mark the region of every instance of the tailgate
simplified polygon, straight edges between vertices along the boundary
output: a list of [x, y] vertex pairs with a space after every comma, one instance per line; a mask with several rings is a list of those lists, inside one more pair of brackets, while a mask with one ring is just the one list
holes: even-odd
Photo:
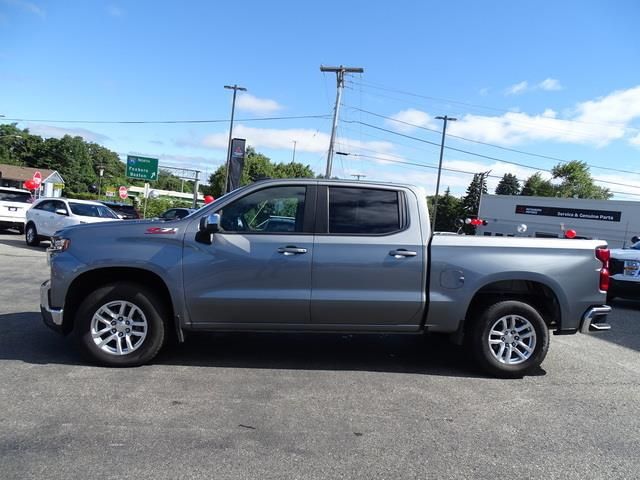
[[0, 217], [6, 220], [9, 219], [14, 219], [17, 221], [25, 221], [26, 215], [26, 211], [30, 208], [31, 204], [19, 202], [2, 201], [0, 204]]

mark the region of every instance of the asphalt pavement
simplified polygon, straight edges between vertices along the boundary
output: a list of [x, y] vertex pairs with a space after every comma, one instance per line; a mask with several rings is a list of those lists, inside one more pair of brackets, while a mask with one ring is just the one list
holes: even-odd
[[617, 301], [610, 319], [613, 331], [600, 335], [552, 336], [549, 354], [539, 374], [516, 380], [489, 379], [476, 370], [465, 351], [440, 339], [398, 335], [327, 335], [213, 334], [189, 338], [185, 344], [169, 347], [150, 365], [126, 370], [94, 367], [80, 357], [72, 341], [47, 329], [40, 320], [38, 287], [48, 276], [44, 248], [28, 248], [20, 235], [0, 231], [0, 479], [192, 479], [322, 479], [345, 478], [379, 479], [520, 478], [569, 479], [639, 478], [640, 469], [640, 302]]

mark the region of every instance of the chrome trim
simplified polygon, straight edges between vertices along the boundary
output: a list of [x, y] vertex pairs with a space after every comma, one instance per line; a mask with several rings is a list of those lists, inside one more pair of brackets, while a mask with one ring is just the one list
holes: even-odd
[[52, 322], [58, 326], [62, 326], [63, 322], [63, 309], [51, 308], [49, 304], [50, 279], [41, 284], [40, 291], [40, 304], [41, 308], [51, 315]]
[[609, 330], [611, 326], [602, 322], [593, 323], [593, 321], [602, 316], [606, 317], [612, 310], [610, 306], [606, 305], [592, 307], [585, 312], [582, 319], [580, 330], [581, 333], [588, 333], [592, 331], [602, 331]]

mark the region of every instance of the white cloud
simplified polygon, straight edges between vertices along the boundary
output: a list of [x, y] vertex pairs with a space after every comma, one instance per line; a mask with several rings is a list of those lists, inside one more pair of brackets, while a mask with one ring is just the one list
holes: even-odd
[[542, 90], [549, 91], [561, 90], [563, 88], [559, 81], [556, 79], [551, 78], [547, 78], [538, 84], [537, 87], [538, 88]]
[[108, 136], [82, 128], [66, 128], [42, 124], [28, 124], [27, 127], [32, 134], [39, 135], [46, 138], [60, 138], [66, 135], [82, 137], [85, 141], [100, 143], [111, 140]]
[[[570, 115], [561, 119], [555, 110], [548, 108], [540, 114], [530, 114], [522, 112], [507, 112], [498, 116], [489, 116], [470, 114], [459, 116], [458, 121], [450, 124], [447, 130], [452, 134], [476, 140], [503, 145], [514, 145], [532, 141], [550, 141], [564, 143], [590, 145], [598, 147], [606, 146], [610, 142], [628, 137], [630, 130], [635, 135], [627, 140], [636, 146], [640, 141], [636, 135], [637, 129], [631, 127], [631, 122], [640, 119], [640, 85], [626, 90], [615, 91], [603, 97], [577, 104]], [[427, 112], [412, 111], [412, 116], [419, 120], [428, 116]], [[399, 131], [398, 124], [394, 128]]]
[[639, 134], [633, 137], [629, 140], [629, 143], [633, 145], [640, 146], [640, 132]]
[[[328, 149], [330, 138], [329, 134], [311, 129], [270, 129], [249, 127], [239, 124], [234, 127], [234, 137], [247, 138], [247, 144], [256, 148], [279, 149], [288, 151], [292, 149], [293, 141], [296, 141], [296, 149], [301, 152], [320, 153], [325, 153]], [[363, 148], [374, 151], [373, 154], [393, 151], [394, 146], [391, 142], [379, 141], [365, 142], [347, 138], [337, 137], [336, 142], [336, 150], [346, 151], [349, 153], [353, 153]], [[215, 149], [226, 150], [228, 142], [228, 131], [209, 134], [199, 141], [183, 141], [178, 143], [183, 145], [200, 146]]]
[[[411, 108], [398, 112], [390, 117], [398, 121], [389, 120], [385, 120], [385, 123], [396, 130], [401, 132], [408, 133], [416, 130], [416, 127], [438, 128], [432, 116], [425, 112]], [[413, 125], [408, 125], [399, 122], [405, 122]]]
[[115, 17], [119, 17], [123, 16], [125, 12], [124, 11], [123, 9], [115, 5], [112, 4], [107, 7], [107, 13], [112, 16]]
[[528, 88], [528, 82], [526, 81], [522, 81], [507, 88], [505, 93], [508, 95], [517, 95], [525, 92]]
[[240, 110], [251, 112], [257, 114], [269, 114], [280, 110], [283, 108], [277, 101], [270, 99], [265, 99], [259, 98], [247, 93], [243, 93], [238, 96], [236, 103], [236, 107]]
[[41, 17], [45, 17], [45, 11], [41, 7], [34, 3], [28, 1], [22, 0], [3, 0], [4, 4], [12, 5], [20, 8], [31, 13]]

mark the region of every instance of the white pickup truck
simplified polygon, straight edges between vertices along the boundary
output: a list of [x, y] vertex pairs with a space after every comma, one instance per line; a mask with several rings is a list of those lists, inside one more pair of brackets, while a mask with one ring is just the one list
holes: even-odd
[[551, 330], [557, 335], [606, 330], [609, 307], [605, 305], [609, 254], [605, 241], [590, 240], [540, 239], [431, 235], [425, 191], [409, 185], [304, 179], [262, 181], [237, 190], [179, 220], [163, 222], [144, 221], [112, 222], [66, 228], [55, 234], [50, 252], [51, 279], [41, 286], [41, 309], [45, 323], [61, 333], [73, 333], [82, 351], [99, 364], [128, 367], [152, 361], [172, 329], [181, 342], [186, 332], [219, 331], [272, 331], [424, 334], [434, 332], [450, 334], [456, 342], [466, 342], [480, 366], [493, 375], [505, 377], [521, 376], [540, 366], [548, 350]]

